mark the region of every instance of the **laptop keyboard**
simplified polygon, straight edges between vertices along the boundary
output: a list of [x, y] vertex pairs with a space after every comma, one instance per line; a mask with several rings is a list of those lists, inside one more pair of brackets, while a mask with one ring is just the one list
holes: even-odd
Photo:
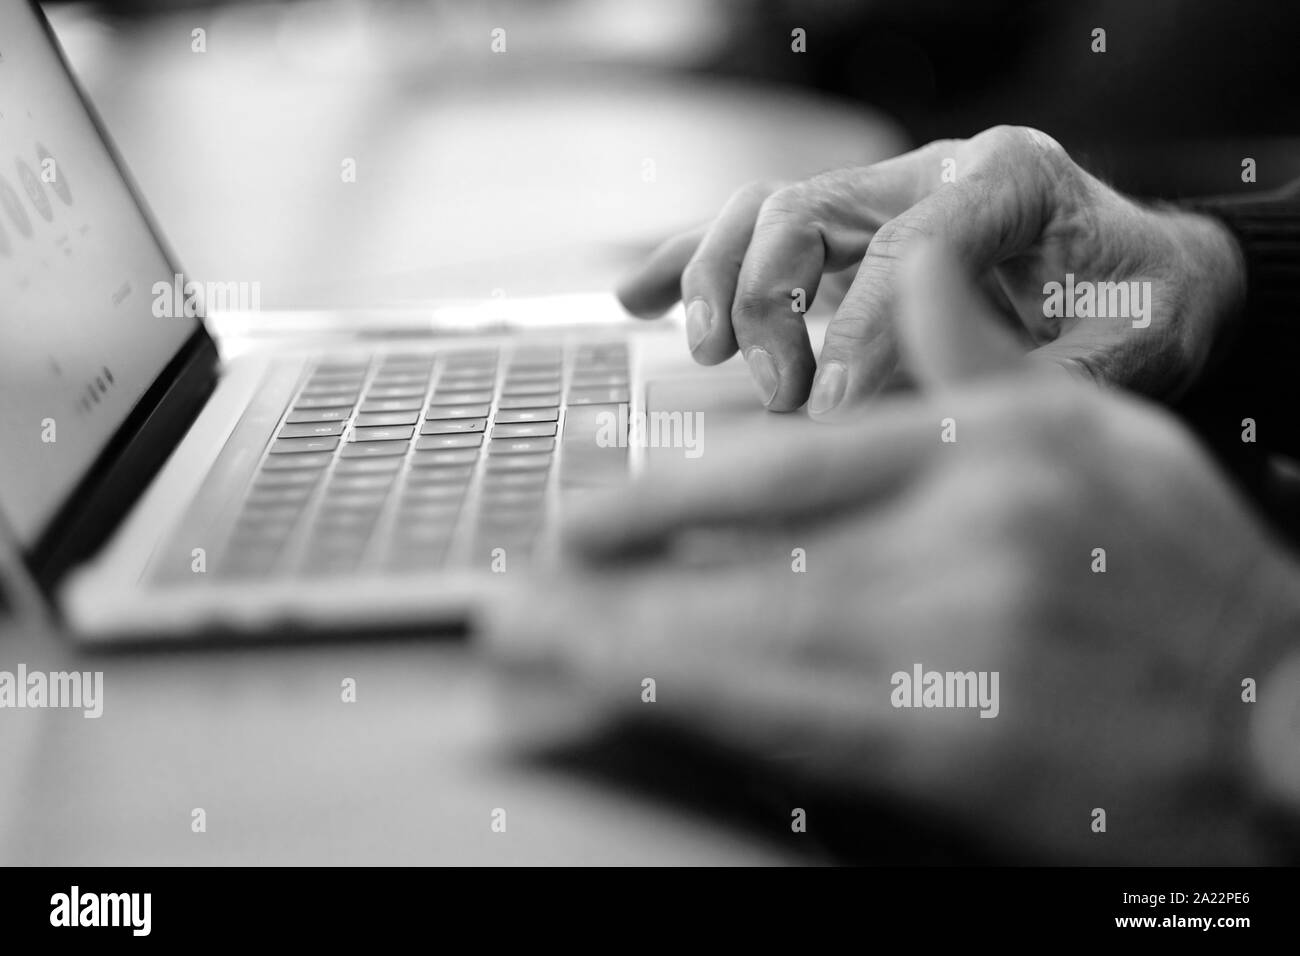
[[626, 447], [595, 448], [590, 436], [596, 413], [614, 414], [629, 401], [628, 355], [625, 342], [537, 344], [384, 355], [358, 360], [322, 360], [309, 369], [290, 403], [229, 526], [230, 531], [215, 570], [222, 576], [351, 574], [363, 570], [433, 570], [454, 565], [492, 567], [499, 562], [527, 559], [533, 554], [557, 488], [554, 465], [564, 426], [572, 414], [587, 424], [586, 442], [570, 456], [578, 479], [595, 477], [593, 468], [617, 477], [626, 470]]

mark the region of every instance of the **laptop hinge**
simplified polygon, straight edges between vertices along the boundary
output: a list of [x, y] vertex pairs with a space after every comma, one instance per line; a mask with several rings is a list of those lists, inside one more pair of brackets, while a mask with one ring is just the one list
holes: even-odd
[[38, 586], [51, 601], [59, 583], [70, 569], [95, 555], [148, 486], [196, 418], [215, 386], [219, 364], [216, 345], [201, 326], [179, 351], [135, 407], [28, 553], [27, 563]]

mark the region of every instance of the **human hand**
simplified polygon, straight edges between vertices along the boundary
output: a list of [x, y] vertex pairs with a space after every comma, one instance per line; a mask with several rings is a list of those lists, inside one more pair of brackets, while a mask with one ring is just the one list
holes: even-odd
[[[1023, 347], [1080, 375], [1160, 397], [1174, 396], [1202, 372], [1225, 324], [1239, 307], [1245, 281], [1235, 240], [1214, 220], [1190, 213], [1144, 207], [1118, 193], [1079, 167], [1051, 137], [1035, 130], [1004, 125], [965, 140], [936, 141], [914, 152], [870, 166], [833, 171], [789, 185], [755, 184], [736, 193], [709, 227], [666, 242], [618, 291], [625, 308], [641, 316], [657, 315], [679, 298], [685, 303], [690, 351], [700, 363], [712, 366], [742, 351], [769, 410], [790, 412], [806, 403], [813, 418], [831, 418], [878, 391], [894, 375], [899, 357], [896, 326], [898, 267], [908, 251], [926, 239], [941, 239], [954, 251], [958, 267], [979, 281], [986, 301], [1017, 331]], [[815, 360], [798, 300], [809, 307], [826, 275], [835, 281], [856, 272], [828, 328], [821, 354]], [[1101, 288], [1097, 302], [1121, 315], [1084, 317], [1082, 297], [1102, 283], [1139, 284]], [[1126, 305], [1118, 298], [1125, 290], [1138, 295]]]
[[[1264, 533], [1187, 432], [1155, 407], [1078, 385], [1059, 373], [1003, 370], [1026, 362], [990, 317], [969, 306], [956, 271], [930, 257], [904, 278], [903, 341], [928, 395], [884, 400], [857, 423], [814, 430], [780, 449], [746, 441], [704, 462], [703, 472], [656, 478], [593, 508], [570, 528], [571, 572], [497, 605], [492, 630], [498, 653], [517, 666], [557, 668], [615, 716], [663, 719], [681, 730], [854, 792], [886, 796], [929, 811], [1033, 857], [1125, 863], [1256, 862], [1267, 852], [1252, 831], [1241, 681], [1267, 672], [1273, 642], [1300, 618], [1296, 567]], [[1000, 675], [985, 720], [974, 707], [894, 707], [895, 695], [918, 666], [925, 671]], [[656, 703], [641, 701], [644, 678], [656, 680]], [[1097, 808], [1106, 811], [1106, 832], [1094, 832]], [[941, 441], [948, 418], [956, 441]]]

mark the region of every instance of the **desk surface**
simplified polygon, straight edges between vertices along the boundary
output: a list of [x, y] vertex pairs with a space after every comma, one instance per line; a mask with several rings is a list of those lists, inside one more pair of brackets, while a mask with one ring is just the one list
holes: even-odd
[[[158, 218], [189, 271], [207, 279], [259, 281], [264, 307], [335, 306], [607, 288], [633, 257], [674, 229], [706, 219], [736, 186], [757, 178], [794, 178], [895, 153], [904, 145], [894, 127], [863, 111], [783, 92], [589, 63], [566, 70], [480, 67], [466, 75], [396, 57], [388, 70], [353, 58], [304, 60], [259, 9], [222, 12], [205, 56], [189, 53], [192, 12], [115, 34], [64, 10], [55, 24]], [[815, 858], [791, 848], [785, 821], [775, 816], [770, 840], [711, 813], [649, 800], [635, 789], [519, 758], [511, 749], [499, 690], [465, 645], [445, 640], [344, 643], [87, 656], [37, 625], [11, 624], [0, 631], [0, 669], [102, 670], [105, 682], [103, 718], [56, 710], [6, 710], [0, 723], [0, 862], [56, 864], [594, 863], [768, 863]], [[357, 183], [342, 183], [339, 164], [357, 159]], [[341, 702], [341, 681], [357, 680], [357, 702]], [[490, 830], [493, 809], [507, 810], [507, 833]], [[206, 811], [207, 833], [191, 832], [192, 809]]]

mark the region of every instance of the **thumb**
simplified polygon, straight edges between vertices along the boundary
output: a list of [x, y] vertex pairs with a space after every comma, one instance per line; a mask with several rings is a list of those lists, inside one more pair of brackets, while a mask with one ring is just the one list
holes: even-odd
[[976, 378], [1025, 371], [1030, 365], [1023, 349], [971, 280], [958, 259], [938, 242], [929, 242], [918, 248], [901, 263], [898, 284], [898, 332], [903, 358], [922, 387], [940, 387]]

